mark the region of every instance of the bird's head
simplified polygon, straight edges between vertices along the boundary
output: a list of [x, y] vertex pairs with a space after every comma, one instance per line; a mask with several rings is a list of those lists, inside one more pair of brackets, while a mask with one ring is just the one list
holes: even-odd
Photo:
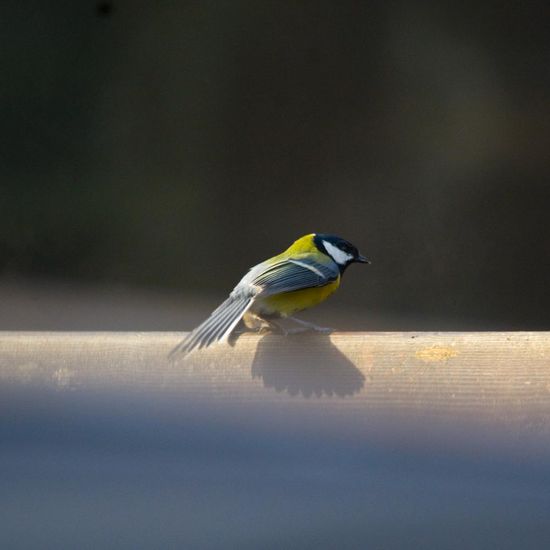
[[341, 273], [352, 263], [371, 263], [368, 259], [359, 253], [358, 249], [352, 244], [344, 239], [334, 235], [324, 234], [315, 234], [313, 240], [315, 245], [319, 251], [329, 256], [339, 266]]

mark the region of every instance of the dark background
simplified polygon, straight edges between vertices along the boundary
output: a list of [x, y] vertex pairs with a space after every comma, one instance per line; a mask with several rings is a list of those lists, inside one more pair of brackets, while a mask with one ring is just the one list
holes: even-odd
[[[4, 281], [50, 282], [163, 290], [184, 297], [209, 296], [208, 308], [229, 291], [248, 267], [280, 251], [305, 232], [333, 232], [349, 239], [374, 261], [371, 267], [352, 267], [334, 303], [354, 310], [357, 325], [365, 326], [362, 314], [393, 320], [369, 327], [418, 327], [535, 329], [550, 328], [548, 321], [550, 127], [550, 21], [547, 2], [257, 2], [234, 1], [168, 2], [81, 2], [3, 2], [1, 7], [2, 59], [0, 158], [0, 277]], [[93, 328], [108, 326], [98, 317]]]

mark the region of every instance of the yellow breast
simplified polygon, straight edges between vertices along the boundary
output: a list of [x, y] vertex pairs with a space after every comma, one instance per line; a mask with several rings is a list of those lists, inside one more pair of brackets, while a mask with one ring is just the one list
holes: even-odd
[[316, 287], [278, 294], [261, 299], [253, 306], [253, 310], [265, 315], [272, 315], [286, 317], [292, 315], [297, 312], [314, 306], [326, 300], [339, 287], [340, 281], [340, 276], [335, 281], [321, 287]]

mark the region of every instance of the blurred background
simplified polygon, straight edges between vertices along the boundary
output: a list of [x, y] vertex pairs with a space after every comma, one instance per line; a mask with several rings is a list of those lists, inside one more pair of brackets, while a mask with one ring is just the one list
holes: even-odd
[[311, 317], [342, 328], [387, 329], [549, 329], [550, 187], [550, 38], [547, 2], [292, 2], [208, 1], [194, 2], [91, 1], [31, 2], [2, 1], [2, 129], [0, 135], [0, 270], [1, 328], [186, 329], [221, 300], [250, 266], [278, 252], [306, 232], [332, 232], [349, 239], [374, 261], [371, 266], [350, 268], [341, 292]]

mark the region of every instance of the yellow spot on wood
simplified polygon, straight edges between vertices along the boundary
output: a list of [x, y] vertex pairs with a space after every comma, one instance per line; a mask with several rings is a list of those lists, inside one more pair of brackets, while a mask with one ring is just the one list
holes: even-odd
[[433, 346], [424, 348], [416, 352], [415, 356], [422, 361], [427, 362], [433, 362], [446, 361], [450, 358], [457, 356], [458, 352], [454, 349], [449, 347]]

